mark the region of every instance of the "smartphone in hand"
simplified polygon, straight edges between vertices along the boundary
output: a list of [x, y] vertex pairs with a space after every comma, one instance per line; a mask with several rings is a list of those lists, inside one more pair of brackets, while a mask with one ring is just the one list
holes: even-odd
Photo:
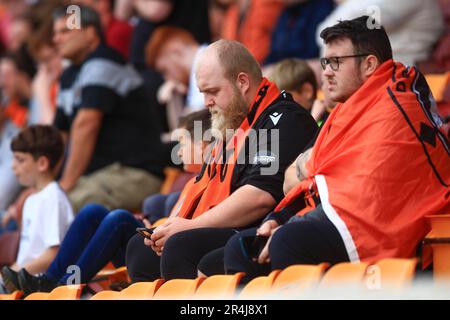
[[243, 253], [245, 256], [251, 259], [258, 259], [258, 258], [265, 246], [269, 238], [270, 237], [264, 236], [244, 236], [239, 239]]
[[151, 236], [155, 228], [136, 228], [136, 231], [145, 238], [151, 240]]

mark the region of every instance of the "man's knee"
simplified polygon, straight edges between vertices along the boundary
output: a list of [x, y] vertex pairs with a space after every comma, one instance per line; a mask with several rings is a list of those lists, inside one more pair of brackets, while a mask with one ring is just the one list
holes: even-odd
[[94, 203], [91, 203], [84, 205], [77, 216], [77, 220], [83, 223], [88, 223], [92, 221], [98, 222], [104, 219], [104, 218], [108, 213], [109, 211], [104, 206]]
[[283, 226], [273, 234], [269, 247], [269, 253], [273, 269], [282, 269], [293, 264], [308, 264], [315, 263], [319, 241], [323, 241], [323, 239], [318, 238], [317, 231], [312, 223], [308, 221], [304, 221], [300, 222], [290, 223]]
[[241, 238], [244, 236], [256, 235], [256, 229], [254, 230], [246, 230], [237, 234], [233, 235], [228, 241], [224, 249], [224, 264], [226, 273], [238, 271], [242, 270], [244, 264], [250, 263], [252, 261], [248, 261], [248, 259], [244, 254], [241, 243]]
[[189, 245], [190, 241], [190, 237], [189, 235], [191, 230], [186, 230], [188, 231], [183, 231], [175, 234], [168, 238], [165, 243], [162, 257], [164, 265], [171, 266], [176, 265], [190, 255], [190, 249]]
[[143, 212], [147, 214], [152, 212], [156, 209], [159, 210], [163, 207], [166, 196], [161, 194], [155, 194], [145, 198], [143, 205]]
[[132, 223], [136, 221], [136, 220], [130, 212], [126, 210], [120, 209], [116, 209], [118, 210], [114, 210], [107, 214], [107, 215], [104, 220], [104, 224], [105, 223], [113, 225], [117, 225], [117, 224], [130, 222]]

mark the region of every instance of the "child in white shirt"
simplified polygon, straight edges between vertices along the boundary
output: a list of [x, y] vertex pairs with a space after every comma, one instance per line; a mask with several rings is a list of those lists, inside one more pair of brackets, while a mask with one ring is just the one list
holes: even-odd
[[43, 125], [34, 125], [23, 130], [12, 140], [11, 147], [14, 154], [13, 170], [19, 181], [24, 186], [33, 188], [37, 191], [26, 199], [23, 209], [21, 236], [17, 260], [12, 266], [2, 268], [1, 273], [5, 286], [9, 292], [20, 290], [17, 277], [17, 271], [24, 267], [29, 273], [36, 274], [46, 271], [56, 255], [60, 245], [73, 219], [73, 211], [70, 203], [66, 195], [56, 182], [55, 178], [64, 149], [64, 144], [61, 136], [57, 129], [51, 126]]

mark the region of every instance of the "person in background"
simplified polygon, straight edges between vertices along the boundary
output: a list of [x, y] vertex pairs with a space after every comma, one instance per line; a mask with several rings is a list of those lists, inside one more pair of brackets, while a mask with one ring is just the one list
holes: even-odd
[[155, 69], [163, 75], [165, 82], [158, 90], [158, 98], [160, 102], [166, 104], [168, 121], [170, 130], [175, 129], [180, 116], [188, 114], [193, 111], [199, 110], [204, 108], [204, 99], [198, 88], [194, 74], [195, 67], [198, 57], [207, 45], [200, 45], [190, 33], [183, 29], [171, 26], [161, 26], [154, 31], [146, 47], [146, 62], [148, 66]]
[[314, 72], [305, 61], [298, 59], [292, 58], [283, 60], [276, 64], [269, 76], [270, 80], [274, 81], [279, 88], [291, 94], [294, 100], [300, 105], [308, 111], [310, 111], [316, 98], [317, 92], [317, 84]]
[[97, 13], [89, 7], [79, 5], [81, 28], [69, 29], [67, 22], [69, 18], [65, 8], [55, 11], [53, 23], [54, 41], [60, 55], [73, 63], [61, 75], [54, 124], [67, 136], [68, 146], [67, 156], [60, 181], [61, 187], [67, 192], [76, 213], [87, 203], [99, 203], [111, 209], [120, 208], [138, 210], [146, 197], [158, 191], [162, 181], [164, 164], [160, 156], [161, 146], [160, 131], [145, 91], [142, 79], [136, 70], [124, 60], [120, 54], [104, 44], [101, 22]]

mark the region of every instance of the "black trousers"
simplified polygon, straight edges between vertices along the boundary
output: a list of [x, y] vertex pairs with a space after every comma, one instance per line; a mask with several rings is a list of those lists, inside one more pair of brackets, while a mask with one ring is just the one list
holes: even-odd
[[247, 273], [242, 282], [247, 282], [258, 276], [267, 275], [271, 270], [283, 269], [291, 265], [298, 264], [317, 264], [323, 262], [328, 262], [332, 264], [349, 261], [349, 258], [342, 239], [338, 231], [328, 218], [320, 205], [318, 207], [302, 217], [296, 217], [281, 227], [277, 231], [273, 236], [269, 246], [270, 264], [260, 264], [247, 258], [243, 252], [239, 239], [244, 236], [256, 235], [256, 228], [244, 230], [231, 238], [225, 246], [224, 257], [225, 270], [229, 275], [238, 272]]
[[[169, 238], [166, 243], [161, 257], [157, 256], [152, 249], [145, 245], [142, 237], [138, 234], [132, 237], [128, 243], [126, 255], [126, 263], [129, 275], [133, 282], [152, 281], [161, 277], [167, 280], [179, 278], [197, 278], [197, 273], [198, 265], [201, 259], [208, 253], [216, 249], [224, 247], [227, 242], [237, 232], [233, 229], [205, 228], [184, 231], [176, 234]], [[219, 262], [221, 270], [223, 270], [223, 259]]]

